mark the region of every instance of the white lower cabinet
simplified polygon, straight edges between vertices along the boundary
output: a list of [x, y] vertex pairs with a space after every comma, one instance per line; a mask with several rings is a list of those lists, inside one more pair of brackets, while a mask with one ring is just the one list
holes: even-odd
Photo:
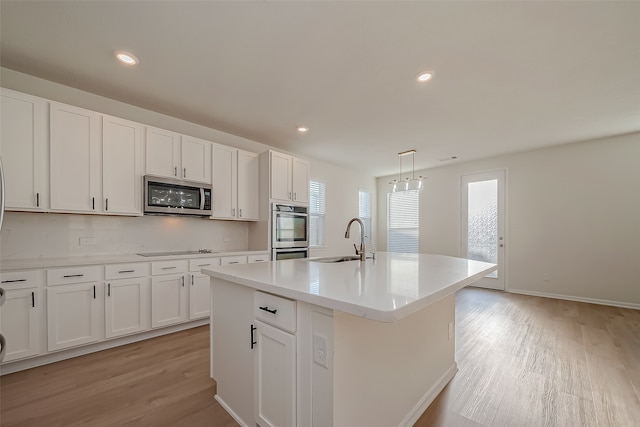
[[191, 273], [190, 276], [189, 299], [189, 320], [193, 320], [206, 317], [210, 315], [210, 283], [209, 276], [199, 273]]
[[104, 319], [101, 308], [103, 304], [102, 295], [103, 283], [82, 283], [69, 285], [49, 286], [47, 290], [47, 318], [48, 340], [48, 350], [52, 351], [100, 341], [102, 337], [101, 331], [104, 324]]
[[254, 358], [254, 414], [256, 423], [262, 427], [292, 427], [296, 425], [296, 336], [256, 320], [256, 331], [257, 343]]
[[42, 304], [42, 289], [32, 288], [30, 289], [5, 289], [5, 302], [0, 311], [0, 332], [5, 336], [7, 348], [4, 363], [14, 360], [37, 355], [40, 351]]
[[175, 324], [183, 322], [187, 320], [187, 282], [188, 260], [172, 260], [170, 261], [160, 261], [152, 263], [151, 296], [151, 327], [156, 328]]
[[150, 328], [150, 302], [151, 298], [150, 291], [150, 278], [146, 277], [123, 279], [107, 281], [105, 288], [105, 334], [106, 338], [110, 338], [145, 331]]
[[217, 398], [225, 408], [230, 408], [241, 425], [257, 425], [261, 427], [280, 427], [295, 426], [297, 422], [296, 374], [297, 370], [296, 302], [217, 279], [212, 279], [211, 352], [211, 374], [217, 383]]
[[5, 363], [15, 360], [38, 355], [42, 350], [41, 346], [44, 308], [42, 287], [44, 283], [44, 270], [33, 270], [32, 271], [0, 272], [0, 286], [4, 291], [5, 302], [0, 309], [0, 332], [5, 337], [7, 346], [4, 361]]
[[157, 328], [183, 322], [186, 318], [185, 303], [186, 299], [185, 274], [174, 274], [165, 276], [153, 277], [151, 286], [152, 304], [152, 319], [151, 324], [152, 328]]

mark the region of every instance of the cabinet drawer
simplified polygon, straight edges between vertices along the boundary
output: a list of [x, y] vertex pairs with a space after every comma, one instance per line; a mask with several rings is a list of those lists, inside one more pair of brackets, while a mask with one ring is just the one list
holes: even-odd
[[97, 281], [101, 280], [101, 266], [90, 266], [88, 267], [71, 267], [47, 270], [47, 285], [61, 285]]
[[290, 332], [295, 334], [296, 328], [296, 302], [291, 300], [265, 293], [258, 291], [254, 291], [254, 314], [255, 318], [269, 324]]
[[179, 273], [183, 273], [188, 271], [189, 264], [188, 260], [184, 259], [185, 260], [174, 260], [164, 261], [152, 262], [152, 275], [158, 275]]
[[228, 257], [224, 257], [220, 258], [221, 262], [221, 265], [242, 264], [246, 264], [247, 262], [247, 256], [230, 256]]
[[18, 289], [38, 287], [43, 284], [44, 272], [41, 270], [35, 270], [33, 271], [7, 272], [0, 273], [0, 287], [8, 290], [13, 289]]
[[201, 258], [189, 260], [189, 271], [194, 271], [199, 272], [203, 268], [208, 268], [220, 265], [220, 258]]
[[270, 261], [269, 256], [266, 252], [265, 254], [259, 254], [249, 255], [247, 256], [248, 262], [249, 263], [266, 262]]
[[125, 278], [142, 277], [150, 275], [150, 267], [149, 263], [129, 263], [125, 264], [113, 264], [105, 266], [105, 280], [111, 280]]

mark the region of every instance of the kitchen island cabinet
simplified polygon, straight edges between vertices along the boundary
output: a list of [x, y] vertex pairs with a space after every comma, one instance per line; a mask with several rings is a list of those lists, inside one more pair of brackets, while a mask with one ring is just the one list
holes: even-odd
[[311, 260], [286, 260], [266, 263], [223, 266], [204, 270], [211, 278], [211, 375], [217, 382], [217, 400], [242, 426], [371, 426], [412, 425], [456, 373], [454, 341], [455, 292], [495, 270], [495, 265], [471, 260], [435, 255], [379, 253], [376, 260], [324, 263]]

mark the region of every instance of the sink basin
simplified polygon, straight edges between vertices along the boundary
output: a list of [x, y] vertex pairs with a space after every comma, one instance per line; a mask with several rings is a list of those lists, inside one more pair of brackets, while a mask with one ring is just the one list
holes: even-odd
[[311, 258], [307, 261], [313, 262], [330, 263], [337, 263], [351, 261], [357, 261], [361, 260], [359, 256], [351, 255], [347, 255], [349, 256], [326, 257], [322, 258]]

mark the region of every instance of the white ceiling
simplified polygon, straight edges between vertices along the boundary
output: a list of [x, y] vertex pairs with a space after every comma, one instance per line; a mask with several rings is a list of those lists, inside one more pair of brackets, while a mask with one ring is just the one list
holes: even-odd
[[[208, 2], [108, 1], [104, 2], [14, 1], [0, 1], [1, 25], [0, 62], [2, 66], [268, 144], [285, 150], [360, 169], [377, 176], [398, 173], [397, 152], [417, 148], [416, 169], [442, 165], [441, 159], [458, 155], [459, 161], [640, 130], [640, 2]], [[114, 62], [113, 50], [128, 49], [141, 59], [140, 65], [132, 70]], [[435, 70], [435, 79], [420, 85], [414, 79], [421, 70]], [[302, 123], [312, 129], [305, 135], [299, 135], [295, 128]]]

